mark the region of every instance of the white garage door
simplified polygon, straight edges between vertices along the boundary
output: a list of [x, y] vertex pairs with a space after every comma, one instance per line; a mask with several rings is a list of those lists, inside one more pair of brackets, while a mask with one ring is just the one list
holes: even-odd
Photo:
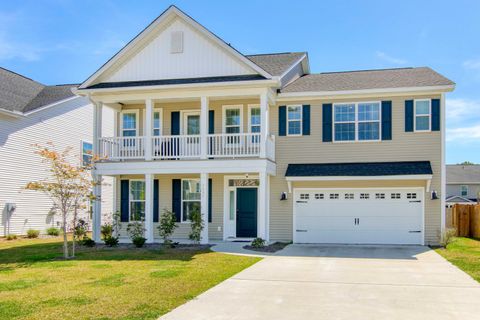
[[415, 189], [300, 189], [295, 189], [294, 195], [295, 199], [294, 228], [294, 242], [299, 243], [332, 243], [355, 244], [423, 244], [423, 189]]

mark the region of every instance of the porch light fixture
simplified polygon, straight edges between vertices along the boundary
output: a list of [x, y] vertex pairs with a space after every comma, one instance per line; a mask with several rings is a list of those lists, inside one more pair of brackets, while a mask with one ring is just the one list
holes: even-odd
[[287, 200], [287, 193], [286, 192], [282, 192], [281, 195], [280, 201], [281, 199], [281, 201], [286, 200]]
[[438, 191], [434, 190], [431, 192], [431, 200], [436, 200], [438, 199], [437, 192]]

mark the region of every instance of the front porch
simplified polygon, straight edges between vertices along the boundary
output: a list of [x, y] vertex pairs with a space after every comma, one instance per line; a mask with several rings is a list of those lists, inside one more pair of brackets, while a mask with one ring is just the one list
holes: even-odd
[[[192, 211], [198, 209], [201, 214], [204, 226], [201, 237], [201, 243], [205, 244], [220, 240], [229, 241], [240, 238], [245, 239], [252, 239], [258, 236], [268, 241], [269, 235], [268, 227], [269, 215], [269, 191], [270, 177], [272, 173], [271, 167], [267, 170], [219, 173], [196, 173], [147, 173], [139, 174], [132, 172], [128, 174], [108, 175], [114, 178], [114, 210], [120, 212], [122, 226], [119, 235], [121, 242], [130, 242], [126, 229], [128, 223], [142, 218], [146, 229], [145, 236], [147, 243], [155, 243], [162, 242], [158, 229], [159, 219], [165, 209], [174, 212], [178, 226], [171, 240], [182, 242], [189, 242], [188, 237], [191, 230], [189, 215]], [[101, 242], [100, 233], [101, 224], [111, 221], [102, 221], [100, 201], [94, 204], [93, 231], [93, 237], [96, 242]], [[108, 173], [100, 168], [99, 173]], [[95, 192], [101, 192], [98, 187]]]

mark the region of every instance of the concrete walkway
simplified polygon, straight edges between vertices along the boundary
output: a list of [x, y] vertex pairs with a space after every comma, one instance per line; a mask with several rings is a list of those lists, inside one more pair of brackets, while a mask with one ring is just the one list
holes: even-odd
[[325, 246], [291, 245], [274, 256], [269, 256], [253, 266], [227, 280], [161, 318], [170, 320], [263, 319], [383, 319], [480, 319], [480, 285], [474, 280], [427, 247], [347, 246]]

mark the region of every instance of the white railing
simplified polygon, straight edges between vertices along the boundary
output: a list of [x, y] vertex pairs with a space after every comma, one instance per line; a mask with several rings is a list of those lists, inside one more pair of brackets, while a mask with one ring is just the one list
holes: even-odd
[[208, 148], [207, 153], [209, 157], [254, 157], [260, 155], [260, 143], [261, 133], [240, 133], [238, 134], [212, 134], [208, 135]]
[[134, 136], [136, 137], [103, 137], [99, 139], [100, 157], [109, 160], [135, 159], [144, 158], [145, 156], [145, 144], [144, 137]]
[[199, 158], [201, 154], [200, 135], [177, 135], [173, 136], [156, 136], [151, 138], [153, 139], [152, 144], [153, 151], [152, 158], [155, 159], [184, 159]]

